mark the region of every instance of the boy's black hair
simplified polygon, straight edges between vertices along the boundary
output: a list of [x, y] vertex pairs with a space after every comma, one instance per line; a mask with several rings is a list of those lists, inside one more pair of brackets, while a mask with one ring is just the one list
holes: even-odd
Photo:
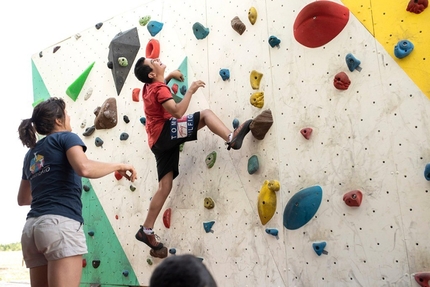
[[200, 259], [190, 254], [183, 255], [179, 255], [171, 256], [164, 260], [154, 271], [151, 275], [149, 287], [187, 287], [191, 286], [196, 287], [217, 287], [216, 283], [212, 276]]
[[144, 62], [145, 58], [144, 57], [140, 57], [142, 58], [139, 58], [135, 65], [134, 72], [135, 75], [137, 79], [144, 83], [152, 83], [152, 79], [148, 76], [151, 71], [152, 73], [152, 69], [149, 65], [145, 65]]

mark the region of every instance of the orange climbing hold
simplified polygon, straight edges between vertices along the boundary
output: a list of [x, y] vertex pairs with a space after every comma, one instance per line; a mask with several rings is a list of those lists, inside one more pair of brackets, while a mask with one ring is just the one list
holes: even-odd
[[146, 47], [146, 58], [154, 59], [159, 58], [160, 52], [160, 46], [159, 41], [155, 39], [151, 39], [148, 43]]
[[170, 228], [171, 216], [171, 208], [167, 208], [169, 209], [166, 209], [163, 215], [163, 222], [166, 228]]
[[305, 6], [298, 14], [293, 26], [294, 38], [301, 44], [310, 48], [315, 48], [326, 44], [336, 37], [343, 29], [346, 25], [349, 19], [349, 8], [331, 1], [320, 0], [322, 1], [315, 1]]
[[135, 102], [139, 102], [140, 88], [134, 88], [132, 92], [132, 100]]
[[354, 190], [347, 193], [343, 196], [343, 199], [346, 205], [353, 207], [353, 206], [357, 206], [357, 207], [361, 205], [362, 199], [363, 196], [361, 191], [359, 190]]

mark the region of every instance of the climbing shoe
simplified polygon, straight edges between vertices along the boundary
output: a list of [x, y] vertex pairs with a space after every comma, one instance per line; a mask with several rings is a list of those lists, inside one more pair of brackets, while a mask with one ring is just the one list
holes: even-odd
[[234, 130], [231, 141], [226, 143], [227, 145], [227, 150], [233, 149], [237, 150], [241, 148], [243, 140], [246, 135], [250, 130], [250, 125], [252, 121], [251, 119], [245, 122], [237, 128]]
[[144, 243], [150, 247], [150, 248], [155, 250], [159, 250], [163, 248], [163, 244], [157, 241], [160, 238], [156, 235], [155, 235], [153, 231], [151, 229], [151, 234], [147, 234], [143, 229], [143, 226], [141, 226], [137, 233], [136, 232], [135, 238], [140, 241]]
[[152, 257], [161, 258], [166, 258], [168, 254], [167, 248], [165, 247], [160, 248], [162, 249], [156, 250], [152, 249], [150, 250], [150, 254]]

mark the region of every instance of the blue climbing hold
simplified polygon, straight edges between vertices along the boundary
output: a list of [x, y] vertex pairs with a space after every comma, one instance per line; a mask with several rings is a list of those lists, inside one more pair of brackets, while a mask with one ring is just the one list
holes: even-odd
[[394, 53], [397, 58], [401, 59], [407, 56], [411, 53], [414, 48], [414, 47], [413, 43], [408, 40], [400, 40], [394, 48]]
[[319, 186], [311, 186], [313, 187], [306, 188], [296, 193], [288, 202], [284, 210], [283, 219], [283, 224], [287, 229], [292, 230], [298, 229], [304, 225], [311, 220], [316, 213], [321, 203], [322, 199], [322, 188]]
[[192, 30], [193, 28], [193, 32], [196, 38], [200, 40], [206, 38], [209, 33], [209, 28], [205, 28], [201, 23], [197, 22], [193, 25]]
[[182, 85], [180, 89], [180, 93], [184, 96], [186, 94], [187, 88], [185, 85]]
[[88, 231], [88, 235], [92, 237], [93, 237], [95, 233], [93, 232], [95, 231]]
[[209, 222], [204, 222], [203, 225], [204, 229], [206, 232], [207, 233], [211, 232], [212, 230], [213, 224], [214, 226], [215, 221], [207, 221]]
[[162, 29], [163, 27], [163, 23], [156, 21], [151, 21], [147, 24], [147, 28], [149, 32], [153, 37], [159, 33]]
[[424, 175], [427, 181], [430, 181], [430, 163], [428, 163], [425, 167]]
[[140, 122], [144, 125], [146, 125], [146, 118], [145, 117], [141, 117], [140, 120]]
[[255, 173], [259, 168], [259, 161], [257, 156], [255, 155], [253, 155], [249, 158], [248, 163], [248, 172], [250, 175]]
[[238, 119], [236, 118], [235, 118], [232, 123], [234, 129], [237, 129], [238, 128], [240, 123]]
[[126, 132], [122, 132], [124, 133], [121, 133], [120, 138], [121, 141], [124, 141], [128, 139], [129, 137], [129, 136]]
[[128, 277], [129, 275], [129, 271], [128, 270], [124, 270], [122, 273], [124, 277]]
[[169, 251], [170, 254], [175, 255], [176, 253], [176, 249], [174, 248], [170, 248]]
[[361, 61], [360, 61], [354, 57], [351, 53], [348, 53], [345, 58], [348, 68], [351, 72], [355, 70], [356, 68], [359, 71], [361, 71], [361, 66], [360, 68]]
[[279, 46], [279, 45], [281, 41], [281, 40], [277, 38], [278, 37], [271, 35], [273, 36], [270, 36], [268, 41], [270, 46], [272, 47], [272, 48], [277, 46], [278, 48]]
[[317, 243], [313, 243], [312, 246], [314, 250], [317, 254], [319, 256], [321, 256], [321, 254], [325, 253], [324, 250], [324, 249], [326, 246], [326, 242], [315, 242]]
[[274, 236], [278, 236], [278, 229], [272, 228], [269, 228], [265, 229], [265, 231], [266, 233], [271, 235]]
[[219, 73], [223, 81], [229, 80], [230, 76], [230, 72], [229, 69], [221, 69]]

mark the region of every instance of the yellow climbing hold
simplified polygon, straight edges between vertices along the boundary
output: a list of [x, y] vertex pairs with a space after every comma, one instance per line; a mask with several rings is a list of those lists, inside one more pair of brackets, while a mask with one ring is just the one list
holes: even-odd
[[257, 11], [255, 7], [251, 7], [248, 12], [248, 18], [251, 24], [254, 25], [256, 23], [257, 17]]
[[276, 210], [277, 201], [276, 192], [280, 190], [280, 185], [279, 181], [275, 180], [265, 180], [258, 196], [258, 212], [262, 225], [265, 225], [273, 216]]
[[251, 86], [254, 90], [259, 89], [260, 83], [263, 76], [263, 74], [257, 71], [253, 70], [250, 74], [250, 80]]
[[253, 107], [262, 108], [264, 105], [264, 92], [256, 92], [251, 95], [250, 100], [251, 105], [255, 106]]

